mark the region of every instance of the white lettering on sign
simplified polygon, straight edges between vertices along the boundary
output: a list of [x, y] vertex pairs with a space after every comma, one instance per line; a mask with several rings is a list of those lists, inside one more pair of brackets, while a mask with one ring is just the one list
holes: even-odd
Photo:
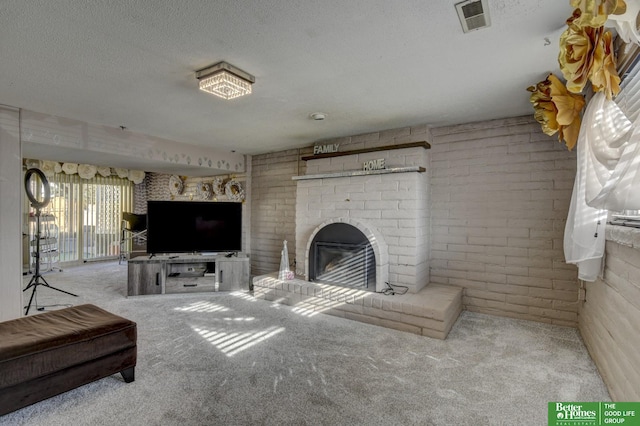
[[314, 146], [314, 155], [327, 153], [331, 153], [338, 152], [338, 150], [339, 144], [329, 144], [327, 145], [318, 145]]
[[378, 170], [385, 169], [385, 160], [383, 159], [376, 159], [378, 160], [373, 160], [367, 161], [363, 163], [363, 170], [365, 171]]

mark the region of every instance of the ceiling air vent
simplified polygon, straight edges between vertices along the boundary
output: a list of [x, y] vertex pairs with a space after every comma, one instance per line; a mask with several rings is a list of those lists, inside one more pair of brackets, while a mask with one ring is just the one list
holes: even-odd
[[463, 30], [465, 33], [490, 26], [490, 18], [488, 13], [487, 0], [466, 0], [455, 5]]

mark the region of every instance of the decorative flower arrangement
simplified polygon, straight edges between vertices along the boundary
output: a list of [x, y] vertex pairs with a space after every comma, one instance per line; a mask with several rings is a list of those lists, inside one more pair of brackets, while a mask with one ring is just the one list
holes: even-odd
[[601, 67], [602, 56], [600, 46], [600, 41], [603, 30], [602, 27], [581, 26], [581, 13], [580, 9], [576, 9], [573, 14], [567, 21], [568, 28], [562, 34], [560, 38], [560, 52], [558, 58], [560, 68], [567, 82], [567, 86], [568, 90], [574, 93], [581, 93], [588, 81], [593, 71]]
[[[60, 163], [56, 161], [44, 160], [25, 159], [24, 165], [28, 168], [39, 168], [46, 176], [50, 178], [59, 173], [64, 173], [70, 175], [76, 174], [83, 179], [89, 180], [98, 175], [105, 177], [113, 175], [111, 167], [107, 166], [98, 166], [90, 164], [64, 163]], [[143, 182], [147, 172], [136, 170], [130, 170], [121, 168], [117, 168], [113, 171], [121, 178], [127, 178], [135, 184], [139, 184]]]
[[580, 113], [585, 104], [583, 96], [570, 93], [559, 79], [554, 74], [549, 74], [546, 80], [539, 82], [536, 86], [532, 86], [526, 89], [532, 92], [530, 99], [535, 110], [534, 117], [541, 124], [543, 132], [550, 136], [559, 131], [559, 141], [564, 140], [570, 150], [575, 146], [581, 124]]
[[559, 141], [564, 141], [570, 151], [576, 144], [580, 127], [580, 114], [585, 105], [584, 98], [579, 95], [590, 81], [594, 92], [604, 91], [609, 100], [620, 92], [620, 78], [617, 73], [612, 34], [603, 27], [610, 14], [623, 14], [626, 10], [626, 3], [622, 0], [570, 0], [570, 5], [576, 8], [567, 22], [568, 27], [560, 37], [560, 51], [558, 59], [561, 71], [567, 82], [566, 86], [552, 74], [538, 84], [527, 89], [531, 92], [530, 99], [535, 111], [534, 117], [540, 123], [545, 134], [552, 135], [559, 131]]
[[602, 66], [592, 73], [591, 80], [594, 91], [597, 92], [604, 91], [608, 99], [611, 99], [620, 92], [620, 83], [621, 79], [618, 74], [616, 68], [615, 57], [613, 43], [613, 38], [611, 32], [608, 31], [603, 34], [601, 39], [602, 53], [604, 57], [602, 62]]
[[570, 5], [582, 12], [582, 20], [584, 24], [593, 27], [602, 27], [608, 19], [608, 15], [621, 15], [625, 13], [627, 6], [624, 0], [570, 0]]

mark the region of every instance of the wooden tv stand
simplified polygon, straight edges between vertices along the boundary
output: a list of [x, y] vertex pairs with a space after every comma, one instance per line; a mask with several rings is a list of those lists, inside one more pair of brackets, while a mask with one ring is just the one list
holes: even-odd
[[248, 290], [250, 285], [249, 260], [248, 254], [239, 253], [230, 257], [224, 254], [208, 255], [176, 255], [140, 256], [128, 260], [128, 277], [127, 296], [158, 294], [243, 290]]

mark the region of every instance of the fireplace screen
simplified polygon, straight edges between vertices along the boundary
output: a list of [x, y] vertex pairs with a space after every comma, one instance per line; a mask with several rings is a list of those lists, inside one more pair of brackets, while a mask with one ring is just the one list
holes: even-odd
[[314, 239], [310, 249], [310, 280], [330, 284], [363, 289], [375, 290], [375, 283], [376, 279], [375, 272], [376, 261], [372, 246], [363, 234], [355, 227], [345, 224], [332, 224], [322, 229]]
[[315, 259], [316, 263], [315, 268], [315, 280], [326, 283], [352, 287], [365, 288], [369, 287], [370, 282], [375, 287], [375, 261], [373, 251], [369, 243], [356, 245], [340, 243], [332, 243], [322, 242], [315, 245]]

